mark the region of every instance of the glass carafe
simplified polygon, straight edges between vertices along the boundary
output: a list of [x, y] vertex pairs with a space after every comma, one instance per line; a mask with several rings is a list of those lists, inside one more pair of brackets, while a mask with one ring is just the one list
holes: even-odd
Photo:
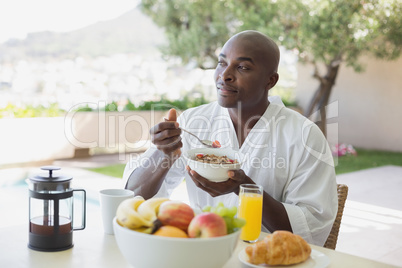
[[[27, 180], [29, 187], [29, 248], [42, 251], [59, 251], [71, 248], [73, 245], [73, 230], [82, 230], [85, 228], [86, 208], [86, 192], [82, 189], [73, 189], [69, 186], [73, 177], [57, 175], [55, 176], [54, 171], [60, 169], [59, 167], [49, 166], [45, 166], [40, 169], [48, 171], [46, 175], [39, 175], [32, 177]], [[74, 192], [81, 192], [81, 208], [82, 214], [80, 226], [77, 227], [74, 222]]]

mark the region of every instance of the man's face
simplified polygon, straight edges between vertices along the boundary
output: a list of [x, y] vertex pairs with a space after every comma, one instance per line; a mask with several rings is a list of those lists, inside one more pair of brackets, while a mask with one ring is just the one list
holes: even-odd
[[253, 42], [245, 38], [237, 37], [229, 40], [224, 46], [220, 54], [214, 76], [217, 90], [218, 102], [222, 107], [231, 108], [237, 108], [239, 101], [243, 109], [255, 107], [262, 103], [266, 102], [268, 95], [270, 77], [272, 74], [269, 70], [267, 62], [269, 62], [268, 55], [269, 53], [258, 46], [258, 42]]

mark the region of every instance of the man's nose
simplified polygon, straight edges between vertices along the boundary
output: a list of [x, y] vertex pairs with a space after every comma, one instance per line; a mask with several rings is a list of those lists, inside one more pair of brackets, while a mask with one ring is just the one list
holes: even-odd
[[227, 81], [234, 81], [234, 76], [231, 70], [229, 69], [231, 68], [227, 68], [219, 74], [220, 79], [226, 82]]

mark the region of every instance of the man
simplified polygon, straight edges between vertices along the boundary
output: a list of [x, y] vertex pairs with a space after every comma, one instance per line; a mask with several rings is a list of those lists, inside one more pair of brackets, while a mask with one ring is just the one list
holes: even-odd
[[[322, 246], [328, 236], [337, 212], [336, 182], [332, 156], [325, 138], [317, 126], [301, 115], [287, 108], [281, 103], [271, 103], [268, 98], [268, 92], [277, 83], [279, 76], [277, 72], [280, 55], [278, 47], [271, 39], [259, 32], [253, 31], [245, 31], [235, 35], [226, 42], [221, 51], [214, 76], [217, 90], [217, 102], [186, 110], [177, 120], [175, 109], [169, 111], [167, 121], [159, 123], [151, 129], [152, 146], [140, 159], [127, 165], [124, 176], [127, 181], [126, 187], [145, 198], [160, 195], [168, 196], [177, 185], [185, 178], [191, 205], [197, 208], [222, 202], [228, 207], [237, 205], [240, 184], [251, 183], [262, 185], [264, 190], [263, 203], [263, 231], [288, 230], [300, 235], [307, 241]], [[232, 147], [247, 156], [247, 161], [242, 166], [241, 170], [228, 172], [229, 180], [221, 183], [213, 183], [202, 177], [188, 167], [180, 157], [181, 151], [201, 146], [184, 133], [182, 140], [179, 126], [194, 132], [202, 139], [217, 140], [225, 147]]]

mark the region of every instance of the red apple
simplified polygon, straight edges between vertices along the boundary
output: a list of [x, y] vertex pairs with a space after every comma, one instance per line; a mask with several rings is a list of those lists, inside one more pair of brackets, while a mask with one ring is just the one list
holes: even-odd
[[164, 225], [174, 226], [181, 229], [186, 232], [191, 221], [195, 215], [193, 210], [190, 206], [185, 203], [178, 201], [171, 200], [165, 202], [159, 207], [158, 220]]
[[188, 233], [189, 237], [194, 238], [198, 238], [198, 237], [202, 238], [213, 237], [223, 236], [227, 234], [226, 222], [222, 217], [214, 213], [210, 212], [204, 212], [198, 215], [193, 218], [188, 227]]

